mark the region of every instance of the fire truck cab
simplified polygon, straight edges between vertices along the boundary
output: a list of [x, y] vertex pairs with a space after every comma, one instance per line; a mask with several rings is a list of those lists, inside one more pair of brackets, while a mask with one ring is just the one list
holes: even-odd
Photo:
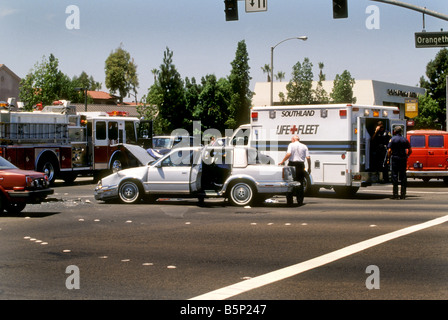
[[27, 112], [6, 110], [0, 110], [0, 155], [20, 168], [45, 172], [52, 183], [57, 177], [71, 183], [78, 176], [92, 175], [96, 178], [111, 171], [125, 167], [139, 165], [138, 161], [126, 145], [135, 145], [137, 141], [138, 118], [128, 116], [122, 112], [107, 113], [103, 112], [86, 112], [76, 113], [74, 107], [69, 105], [69, 101], [51, 106], [44, 107], [42, 111]]

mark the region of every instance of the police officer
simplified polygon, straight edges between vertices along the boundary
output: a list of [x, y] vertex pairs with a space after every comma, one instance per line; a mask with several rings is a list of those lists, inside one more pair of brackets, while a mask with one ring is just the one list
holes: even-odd
[[406, 175], [407, 157], [411, 155], [412, 151], [409, 141], [404, 137], [402, 135], [402, 127], [396, 127], [394, 131], [394, 135], [388, 145], [388, 163], [391, 163], [392, 167], [393, 198], [394, 199], [398, 199], [398, 188], [399, 180], [401, 183], [401, 189], [400, 198], [405, 200], [406, 193], [407, 179]]
[[374, 171], [383, 172], [383, 178], [385, 183], [388, 183], [388, 169], [386, 165], [387, 146], [390, 141], [391, 137], [390, 132], [386, 131], [383, 122], [379, 121], [373, 136], [372, 136], [371, 140], [372, 160], [373, 160], [371, 166]]

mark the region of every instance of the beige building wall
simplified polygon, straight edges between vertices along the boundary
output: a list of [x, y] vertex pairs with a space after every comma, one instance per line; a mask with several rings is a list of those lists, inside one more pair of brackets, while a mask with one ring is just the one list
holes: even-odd
[[[356, 97], [356, 104], [365, 105], [398, 106], [403, 114], [404, 116], [405, 99], [409, 97], [416, 97], [421, 94], [425, 94], [425, 89], [418, 87], [385, 82], [373, 80], [356, 80], [353, 89], [354, 97]], [[270, 82], [256, 82], [254, 89], [254, 95], [252, 101], [253, 106], [268, 106], [270, 103]], [[286, 98], [287, 94], [286, 86], [289, 82], [285, 81], [283, 82], [273, 82], [273, 98], [274, 104], [280, 103], [279, 93], [282, 92]], [[333, 88], [333, 81], [325, 81], [321, 84], [329, 96]], [[313, 85], [312, 88], [315, 89], [317, 85], [317, 81], [313, 81]]]
[[20, 78], [8, 68], [4, 65], [0, 63], [0, 101], [8, 101], [8, 98], [15, 98], [16, 101], [19, 101], [19, 96]]

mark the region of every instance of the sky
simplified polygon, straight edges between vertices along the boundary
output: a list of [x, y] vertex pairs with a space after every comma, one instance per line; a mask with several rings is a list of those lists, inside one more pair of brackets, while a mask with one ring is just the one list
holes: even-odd
[[[238, 1], [239, 21], [225, 21], [224, 0], [1, 0], [0, 5], [0, 38], [3, 48], [0, 53], [0, 64], [4, 64], [20, 77], [25, 77], [38, 62], [52, 54], [59, 60], [59, 69], [70, 77], [77, 76], [84, 71], [103, 84], [102, 90], [106, 91], [104, 65], [108, 56], [121, 45], [131, 56], [136, 64], [139, 79], [138, 100], [142, 97], [153, 83], [152, 69], [158, 69], [162, 63], [164, 51], [168, 48], [173, 52], [173, 62], [182, 78], [195, 78], [198, 82], [203, 76], [214, 74], [219, 78], [229, 76], [239, 40], [244, 40], [248, 51], [252, 91], [256, 82], [266, 82], [267, 75], [261, 69], [266, 64], [270, 64], [271, 48], [283, 40], [293, 37], [308, 36], [308, 41], [287, 40], [274, 48], [274, 74], [281, 70], [286, 74], [285, 82], [290, 80], [293, 66], [307, 57], [313, 64], [313, 72], [316, 81], [319, 71], [318, 64], [323, 61], [326, 80], [332, 80], [347, 69], [356, 80], [375, 80], [408, 85], [418, 85], [420, 77], [424, 75], [427, 63], [434, 59], [440, 48], [415, 48], [414, 33], [423, 31], [423, 13], [370, 0], [348, 0], [349, 15], [347, 19], [332, 19], [332, 0], [267, 0], [267, 11], [245, 13], [245, 1]], [[407, 3], [416, 5], [448, 15], [448, 0], [401, 0]], [[429, 32], [448, 30], [448, 21], [425, 15], [425, 30]]]

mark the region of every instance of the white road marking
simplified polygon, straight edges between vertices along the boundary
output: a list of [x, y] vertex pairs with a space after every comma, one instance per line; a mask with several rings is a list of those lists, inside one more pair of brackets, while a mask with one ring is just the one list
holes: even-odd
[[[387, 192], [391, 192], [392, 191], [392, 187], [391, 185], [389, 186], [384, 186], [384, 187], [380, 189], [373, 187], [362, 189], [361, 188], [358, 192], [364, 193], [368, 193]], [[448, 192], [442, 191], [421, 191], [409, 190], [409, 188], [408, 186], [407, 193], [408, 194], [439, 194], [443, 195], [444, 194], [448, 194]], [[387, 191], [384, 190], [387, 189]]]
[[256, 277], [219, 289], [204, 294], [188, 300], [223, 300], [242, 293], [273, 283], [299, 274], [332, 262], [367, 249], [397, 238], [428, 228], [444, 223], [448, 221], [448, 215], [429, 221], [376, 237], [346, 247], [310, 260], [303, 262]]

